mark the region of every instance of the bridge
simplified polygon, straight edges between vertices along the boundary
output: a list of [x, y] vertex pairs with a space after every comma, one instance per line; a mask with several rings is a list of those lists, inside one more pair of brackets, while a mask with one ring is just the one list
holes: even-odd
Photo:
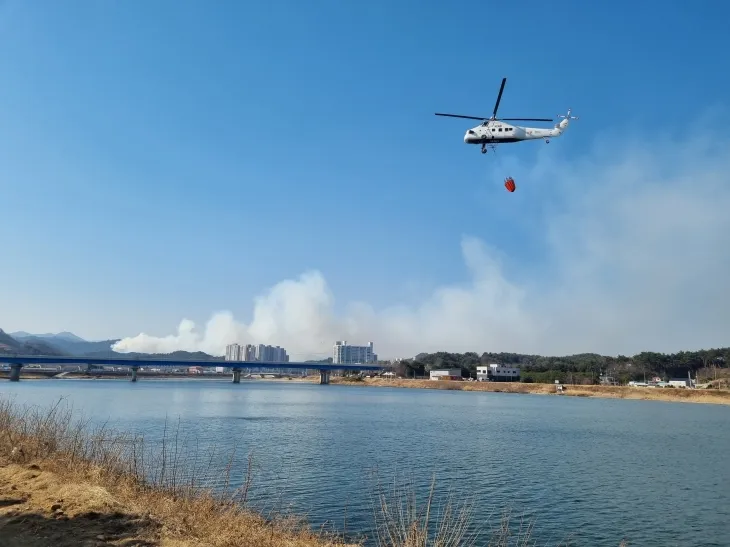
[[331, 371], [335, 370], [356, 371], [376, 371], [385, 370], [383, 366], [371, 364], [353, 364], [347, 365], [310, 362], [271, 362], [249, 361], [220, 361], [198, 360], [134, 358], [114, 357], [103, 357], [99, 358], [83, 357], [34, 356], [0, 356], [0, 363], [6, 363], [10, 365], [9, 381], [19, 381], [22, 367], [26, 365], [49, 365], [126, 366], [131, 368], [132, 375], [131, 381], [136, 383], [139, 367], [224, 367], [232, 369], [232, 383], [240, 383], [241, 371], [247, 368], [282, 368], [306, 370], [318, 370], [320, 374], [320, 384], [329, 384]]

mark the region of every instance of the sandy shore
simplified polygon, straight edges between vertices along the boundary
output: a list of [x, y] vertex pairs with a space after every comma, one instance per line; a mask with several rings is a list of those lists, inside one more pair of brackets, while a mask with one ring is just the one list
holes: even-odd
[[[647, 400], [677, 402], [720, 404], [730, 405], [730, 390], [715, 390], [668, 388], [647, 388], [616, 386], [591, 386], [565, 385], [561, 396], [594, 397], [601, 398]], [[452, 381], [440, 381], [405, 379], [395, 379], [367, 378], [362, 381], [353, 382], [344, 378], [332, 377], [330, 383], [365, 386], [452, 390], [531, 394], [558, 396], [555, 385], [550, 384]]]

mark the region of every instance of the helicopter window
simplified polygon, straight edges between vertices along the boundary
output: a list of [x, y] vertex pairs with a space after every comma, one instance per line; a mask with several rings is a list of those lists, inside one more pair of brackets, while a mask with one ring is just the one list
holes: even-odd
[[497, 130], [500, 132], [502, 132], [502, 128], [501, 127]]
[[496, 132], [496, 128], [492, 128], [492, 132]]

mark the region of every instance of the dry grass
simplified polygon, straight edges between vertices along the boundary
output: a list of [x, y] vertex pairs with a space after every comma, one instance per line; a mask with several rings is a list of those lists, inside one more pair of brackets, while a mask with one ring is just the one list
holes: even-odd
[[[83, 528], [88, 523], [84, 516], [91, 512], [103, 515], [127, 515], [129, 521], [143, 519], [147, 524], [138, 530], [140, 544], [211, 547], [302, 547], [341, 546], [347, 545], [332, 533], [312, 531], [303, 519], [271, 513], [266, 518], [245, 506], [251, 481], [251, 466], [247, 466], [241, 488], [234, 490], [226, 487], [217, 493], [207, 484], [218, 474], [213, 462], [219, 461], [217, 454], [189, 450], [177, 435], [165, 435], [160, 443], [151, 446], [140, 437], [112, 431], [103, 426], [95, 427], [85, 420], [73, 420], [73, 410], [59, 402], [49, 409], [33, 407], [17, 407], [7, 400], [0, 400], [0, 457], [5, 463], [1, 479], [8, 488], [24, 489], [24, 507], [32, 513], [48, 504], [48, 496], [62, 498], [62, 514], [72, 523], [78, 517], [78, 528], [65, 534], [74, 540], [67, 545], [78, 545], [79, 537], [88, 532]], [[231, 471], [230, 463], [222, 472], [228, 485]], [[18, 484], [8, 482], [11, 477], [23, 479]]]
[[392, 491], [386, 490], [378, 483], [376, 499], [374, 505], [374, 513], [376, 529], [376, 538], [378, 547], [473, 547], [479, 535], [470, 529], [473, 522], [473, 499], [468, 499], [455, 506], [451, 495], [441, 509], [435, 508], [435, 477], [423, 505], [419, 505], [416, 493], [417, 489], [411, 480], [403, 486], [394, 481]]
[[[562, 395], [568, 396], [627, 399], [719, 404], [730, 404], [730, 390], [713, 389], [650, 388], [614, 386], [565, 385]], [[556, 395], [556, 387], [552, 384], [504, 382], [434, 381], [430, 380], [366, 378], [363, 382], [353, 383], [353, 385], [431, 389], [513, 393], [551, 395]], [[332, 377], [331, 384], [344, 383], [340, 378]]]
[[[450, 490], [445, 496], [436, 496], [436, 481], [433, 477], [428, 491], [420, 502], [416, 494], [418, 489], [413, 478], [402, 481], [395, 480], [387, 489], [378, 480], [373, 504], [376, 527], [375, 538], [377, 547], [475, 547], [479, 545], [486, 547], [532, 547], [538, 545], [533, 533], [535, 520], [521, 515], [516, 523], [510, 507], [503, 508], [499, 513], [497, 527], [486, 527], [492, 514], [486, 518], [483, 525], [477, 524], [474, 511], [477, 501], [472, 497], [455, 496]], [[563, 542], [558, 543], [556, 547], [570, 544], [570, 537]], [[620, 546], [627, 547], [625, 540]]]

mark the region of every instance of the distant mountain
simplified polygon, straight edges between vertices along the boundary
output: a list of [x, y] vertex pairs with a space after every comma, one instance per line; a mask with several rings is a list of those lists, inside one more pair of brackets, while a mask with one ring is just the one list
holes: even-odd
[[87, 342], [84, 339], [70, 332], [65, 331], [55, 334], [51, 333], [39, 334], [33, 334], [23, 331], [14, 332], [9, 335], [18, 340], [22, 340], [28, 338], [35, 338], [51, 340], [62, 340], [74, 342]]
[[111, 346], [119, 340], [109, 340], [92, 342], [84, 341], [79, 342], [61, 338], [48, 339], [48, 343], [71, 355], [80, 356], [90, 355], [89, 354], [102, 352], [108, 354], [112, 352]]
[[95, 357], [100, 358], [107, 357], [137, 359], [171, 359], [188, 360], [211, 361], [223, 361], [226, 359], [222, 356], [212, 356], [203, 352], [176, 351], [168, 354], [158, 354], [138, 353], [134, 352], [128, 353], [119, 353], [111, 351], [101, 351], [84, 355], [84, 357]]
[[31, 338], [27, 338], [19, 340], [9, 335], [0, 328], [0, 354], [11, 355], [45, 355], [62, 356], [68, 354], [44, 340], [39, 338], [35, 339]]
[[12, 349], [18, 349], [23, 346], [20, 342], [0, 329], [0, 353], [6, 353]]
[[303, 361], [306, 363], [327, 363], [331, 364], [333, 362], [333, 358], [331, 357], [326, 357], [328, 358], [324, 358], [313, 360], [309, 360]]
[[63, 353], [76, 356], [83, 356], [91, 353], [104, 352], [110, 352], [112, 346], [119, 339], [89, 342], [70, 332], [63, 332], [55, 334], [50, 333], [42, 334], [33, 334], [23, 331], [11, 333], [12, 338], [26, 343], [48, 345]]
[[55, 339], [63, 339], [74, 342], [86, 342], [86, 340], [70, 332], [65, 331], [55, 335]]
[[119, 339], [89, 342], [69, 332], [54, 334], [50, 333], [37, 335], [21, 331], [9, 335], [0, 328], [0, 354], [41, 355], [107, 358], [173, 359], [209, 361], [223, 361], [224, 357], [213, 356], [203, 352], [196, 352], [178, 351], [167, 354], [125, 353], [119, 353], [112, 350], [112, 345], [119, 341]]
[[26, 339], [22, 341], [22, 349], [17, 353], [28, 355], [59, 356], [66, 356], [70, 354], [58, 348], [52, 344], [40, 339]]

